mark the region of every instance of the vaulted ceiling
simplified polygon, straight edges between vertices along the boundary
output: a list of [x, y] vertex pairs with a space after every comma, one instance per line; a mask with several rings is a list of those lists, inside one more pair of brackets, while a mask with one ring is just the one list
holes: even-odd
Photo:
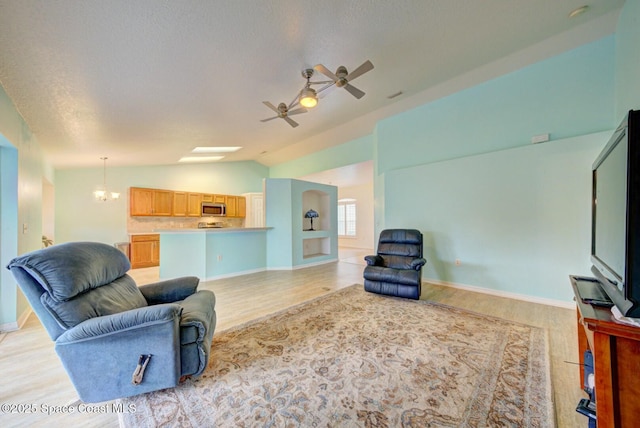
[[[39, 142], [54, 168], [101, 166], [100, 156], [109, 156], [110, 165], [174, 164], [197, 146], [243, 146], [241, 150], [227, 155], [223, 161], [255, 160], [269, 166], [361, 136], [372, 131], [371, 117], [383, 116], [390, 106], [464, 73], [619, 10], [624, 0], [590, 0], [588, 11], [572, 19], [568, 15], [586, 0], [392, 0], [388, 1], [348, 0], [191, 0], [95, 0], [75, 1], [0, 0], [0, 82]], [[305, 83], [300, 71], [320, 63], [333, 71], [342, 64], [350, 71], [369, 59], [375, 68], [351, 83], [367, 94], [359, 100], [341, 88], [334, 87], [322, 92], [317, 108], [294, 117], [300, 125], [293, 129], [284, 120], [259, 121], [274, 115], [262, 102], [290, 103]], [[327, 80], [321, 75], [311, 80]]]

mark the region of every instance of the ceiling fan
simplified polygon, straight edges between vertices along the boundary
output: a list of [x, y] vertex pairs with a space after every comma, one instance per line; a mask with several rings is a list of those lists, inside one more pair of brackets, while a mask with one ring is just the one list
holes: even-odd
[[299, 124], [287, 116], [304, 113], [308, 111], [306, 108], [302, 107], [293, 110], [289, 110], [289, 107], [285, 103], [281, 103], [276, 107], [271, 103], [267, 101], [262, 101], [265, 105], [277, 113], [276, 116], [261, 120], [261, 122], [266, 122], [275, 119], [279, 118], [283, 119], [291, 126], [296, 128]]
[[329, 77], [337, 87], [345, 89], [358, 99], [362, 98], [366, 94], [364, 92], [349, 83], [374, 68], [373, 64], [368, 60], [365, 62], [350, 73], [348, 71], [345, 66], [339, 66], [334, 74], [323, 65], [319, 64], [313, 68], [328, 77]]
[[[343, 87], [358, 99], [362, 98], [366, 93], [348, 83], [353, 80], [374, 68], [373, 64], [368, 60], [353, 71], [349, 73], [345, 66], [339, 66], [335, 74], [321, 64], [316, 65], [313, 69], [309, 68], [302, 71], [302, 75], [306, 80], [306, 84], [296, 95], [290, 104], [281, 103], [276, 107], [268, 101], [262, 101], [265, 105], [277, 113], [277, 116], [261, 120], [262, 123], [268, 121], [278, 118], [282, 118], [293, 127], [297, 127], [298, 123], [287, 117], [294, 114], [304, 113], [308, 111], [307, 109], [315, 107], [318, 102], [318, 94], [332, 86]], [[327, 81], [310, 81], [315, 69], [331, 79]], [[321, 89], [315, 90], [312, 85], [324, 85]], [[295, 105], [300, 105], [301, 107], [291, 110]]]

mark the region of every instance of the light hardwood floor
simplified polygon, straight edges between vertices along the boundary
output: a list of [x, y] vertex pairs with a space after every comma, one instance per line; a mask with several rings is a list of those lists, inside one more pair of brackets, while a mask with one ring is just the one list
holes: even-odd
[[[29, 414], [12, 414], [0, 413], [0, 427], [46, 427], [57, 426], [118, 427], [118, 416], [112, 413], [75, 413], [70, 415], [57, 413], [46, 415], [44, 406], [63, 406], [76, 398], [74, 390], [56, 355], [51, 341], [36, 317], [32, 315], [20, 331], [9, 333], [0, 339], [0, 403], [34, 405], [37, 411]], [[264, 316], [356, 283], [362, 284], [363, 256], [370, 251], [341, 250], [339, 262], [290, 271], [269, 271], [201, 283], [201, 288], [212, 290], [216, 293], [218, 321], [216, 332]], [[579, 367], [574, 364], [578, 361], [575, 311], [424, 283], [421, 299], [439, 302], [514, 321], [539, 326], [548, 330], [550, 348], [554, 396], [558, 427], [584, 426], [587, 420], [575, 412], [576, 403], [585, 395], [579, 389]], [[158, 268], [136, 269], [131, 272], [139, 285], [157, 280]]]

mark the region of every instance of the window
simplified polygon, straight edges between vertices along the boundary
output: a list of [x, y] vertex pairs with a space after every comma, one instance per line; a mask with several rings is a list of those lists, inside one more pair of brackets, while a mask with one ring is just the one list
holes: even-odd
[[338, 236], [347, 237], [356, 237], [356, 199], [342, 199], [338, 201]]

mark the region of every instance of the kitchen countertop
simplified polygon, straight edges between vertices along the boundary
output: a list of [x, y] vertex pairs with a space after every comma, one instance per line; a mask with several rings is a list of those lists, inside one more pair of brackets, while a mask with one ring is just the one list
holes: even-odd
[[186, 233], [207, 232], [218, 233], [241, 232], [249, 232], [266, 231], [273, 228], [271, 227], [251, 227], [247, 228], [241, 227], [225, 227], [221, 228], [183, 228], [161, 229], [155, 229], [152, 233]]

